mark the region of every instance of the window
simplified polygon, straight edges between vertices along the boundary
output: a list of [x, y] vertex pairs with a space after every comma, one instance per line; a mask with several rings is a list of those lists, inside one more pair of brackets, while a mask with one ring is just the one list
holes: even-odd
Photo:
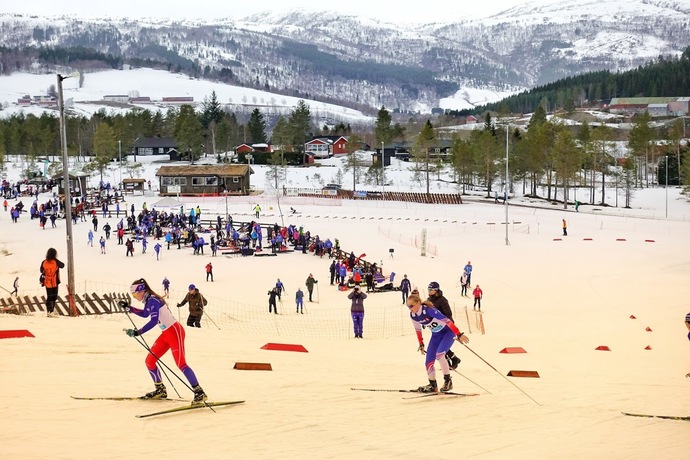
[[232, 177], [232, 182], [234, 183], [238, 183], [240, 182], [240, 178], [238, 177]]
[[214, 176], [209, 176], [211, 177], [205, 177], [205, 185], [208, 186], [217, 186], [218, 184], [218, 178]]
[[154, 151], [153, 152], [153, 148], [148, 148], [140, 147], [137, 149], [139, 155], [153, 155]]
[[186, 178], [184, 177], [163, 177], [162, 176], [161, 181], [162, 186], [174, 186], [172, 185], [186, 186], [187, 182]]
[[192, 177], [192, 186], [196, 187], [205, 185], [205, 178], [203, 177]]

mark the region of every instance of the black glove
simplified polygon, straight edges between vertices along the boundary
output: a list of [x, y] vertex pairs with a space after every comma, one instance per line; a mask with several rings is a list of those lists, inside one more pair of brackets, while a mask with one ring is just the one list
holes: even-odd
[[127, 335], [131, 337], [135, 337], [140, 335], [139, 331], [135, 329], [126, 329], [125, 331]]
[[182, 306], [181, 302], [180, 304], [179, 302], [177, 305], [178, 308], [181, 308]]
[[119, 308], [123, 309], [124, 310], [128, 308], [129, 307], [129, 303], [125, 300], [119, 300], [117, 304]]

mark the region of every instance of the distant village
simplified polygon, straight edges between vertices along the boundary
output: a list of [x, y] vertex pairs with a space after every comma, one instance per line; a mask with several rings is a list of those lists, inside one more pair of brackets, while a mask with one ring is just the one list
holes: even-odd
[[[190, 96], [178, 96], [164, 97], [160, 100], [154, 100], [149, 97], [145, 96], [113, 95], [105, 95], [102, 100], [103, 102], [110, 103], [135, 104], [156, 104], [156, 103], [177, 105], [188, 104], [194, 104], [194, 98]], [[17, 105], [24, 107], [37, 106], [47, 108], [57, 108], [58, 102], [56, 97], [43, 95], [37, 96], [25, 95], [17, 100]]]

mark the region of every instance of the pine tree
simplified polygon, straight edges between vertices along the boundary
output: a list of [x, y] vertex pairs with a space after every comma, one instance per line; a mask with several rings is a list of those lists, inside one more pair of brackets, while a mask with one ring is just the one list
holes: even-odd
[[117, 149], [118, 143], [113, 130], [107, 123], [100, 123], [97, 127], [94, 134], [94, 150], [95, 156], [94, 163], [100, 174], [100, 180], [103, 180], [103, 172], [105, 168], [118, 154]]
[[178, 144], [178, 147], [183, 156], [187, 157], [192, 164], [199, 158], [203, 148], [203, 130], [201, 123], [192, 106], [186, 104], [181, 106], [179, 114], [177, 117], [175, 127], [175, 138]]
[[394, 131], [392, 125], [392, 118], [390, 113], [383, 105], [378, 112], [374, 130], [376, 145], [380, 145], [381, 143], [390, 144], [394, 136]]
[[259, 109], [255, 108], [252, 112], [250, 116], [249, 120], [247, 124], [247, 128], [249, 132], [249, 142], [252, 144], [262, 143], [266, 143], [267, 139], [266, 132], [266, 127], [267, 125], [263, 115]]
[[310, 109], [304, 100], [299, 100], [296, 108], [292, 111], [288, 122], [291, 129], [293, 150], [302, 153], [304, 152], [304, 145], [312, 133], [311, 114]]
[[200, 119], [201, 125], [204, 132], [204, 137], [211, 139], [211, 153], [215, 155], [216, 153], [216, 139], [217, 127], [223, 118], [223, 112], [220, 104], [217, 98], [215, 91], [212, 91], [211, 96], [204, 99], [202, 106], [202, 111]]

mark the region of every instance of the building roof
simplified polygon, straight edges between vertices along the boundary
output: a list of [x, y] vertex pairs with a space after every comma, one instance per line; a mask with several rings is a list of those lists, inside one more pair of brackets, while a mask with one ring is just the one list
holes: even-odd
[[348, 139], [344, 136], [335, 135], [331, 136], [315, 136], [309, 141], [305, 143], [308, 144], [315, 143], [315, 141], [319, 141], [319, 142], [331, 144], [335, 143], [341, 139], [344, 139], [348, 143]]
[[122, 180], [123, 184], [132, 183], [145, 183], [146, 181], [145, 179], [141, 178], [125, 178]]
[[678, 97], [632, 97], [628, 98], [615, 98], [611, 99], [610, 105], [638, 105], [661, 104], [676, 101]]
[[173, 138], [169, 137], [144, 137], [136, 140], [133, 147], [142, 148], [157, 148], [164, 147], [177, 148], [177, 142]]
[[196, 165], [174, 166], [161, 166], [157, 171], [156, 176], [185, 176], [202, 175], [228, 177], [229, 176], [243, 176], [248, 172], [253, 175], [253, 171], [248, 165], [238, 164], [233, 165]]

